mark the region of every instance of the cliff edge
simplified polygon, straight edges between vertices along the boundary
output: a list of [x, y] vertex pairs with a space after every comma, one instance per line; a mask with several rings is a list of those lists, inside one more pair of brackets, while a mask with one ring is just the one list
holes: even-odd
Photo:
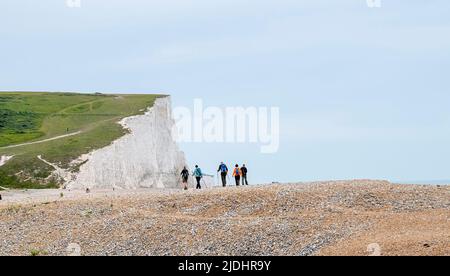
[[172, 130], [174, 123], [171, 114], [171, 97], [157, 98], [154, 104], [145, 114], [123, 119], [120, 123], [129, 133], [115, 141], [111, 145], [82, 156], [80, 169], [66, 185], [67, 189], [102, 188], [134, 189], [139, 188], [172, 188], [179, 187], [179, 173], [186, 164], [185, 155], [178, 147], [172, 136]]

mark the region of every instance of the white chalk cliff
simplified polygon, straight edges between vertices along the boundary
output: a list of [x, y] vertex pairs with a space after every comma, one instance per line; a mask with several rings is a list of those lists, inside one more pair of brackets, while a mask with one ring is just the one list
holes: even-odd
[[79, 161], [83, 162], [78, 173], [72, 175], [70, 180], [66, 180], [66, 189], [107, 189], [111, 188], [122, 189], [153, 188], [177, 188], [181, 187], [179, 174], [186, 163], [185, 157], [172, 137], [172, 131], [174, 124], [171, 114], [170, 96], [156, 99], [154, 106], [149, 108], [145, 114], [126, 118], [119, 123], [130, 132], [108, 146], [94, 151], [81, 157]]
[[2, 166], [13, 157], [11, 156], [0, 156], [0, 166]]

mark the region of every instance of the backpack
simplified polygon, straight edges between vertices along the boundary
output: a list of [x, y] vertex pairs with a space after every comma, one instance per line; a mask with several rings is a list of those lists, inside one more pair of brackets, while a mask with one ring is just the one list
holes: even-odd
[[240, 170], [239, 168], [235, 168], [235, 174], [236, 176], [240, 176], [241, 175]]
[[194, 172], [194, 176], [199, 177], [203, 176], [202, 175], [202, 172], [200, 168], [196, 168]]
[[226, 165], [224, 164], [222, 164], [220, 168], [221, 172], [226, 172], [228, 169]]
[[242, 174], [245, 175], [246, 175], [248, 171], [246, 167], [242, 167], [241, 170]]
[[189, 171], [187, 170], [183, 170], [182, 172], [182, 176], [186, 178], [189, 176]]

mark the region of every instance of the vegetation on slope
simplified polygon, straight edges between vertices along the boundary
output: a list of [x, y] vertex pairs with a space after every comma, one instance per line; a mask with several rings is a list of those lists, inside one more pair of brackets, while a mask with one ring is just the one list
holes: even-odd
[[[59, 93], [5, 92], [0, 94], [0, 155], [15, 156], [0, 168], [0, 186], [11, 188], [41, 188], [56, 187], [59, 179], [51, 179], [50, 175], [54, 169], [37, 158], [39, 154], [46, 160], [63, 168], [69, 168], [70, 162], [82, 155], [96, 149], [104, 147], [125, 134], [127, 132], [117, 123], [123, 118], [144, 113], [146, 108], [153, 105], [157, 95], [116, 95], [92, 94]], [[68, 134], [75, 134], [64, 138], [36, 144], [27, 144], [57, 137]]]

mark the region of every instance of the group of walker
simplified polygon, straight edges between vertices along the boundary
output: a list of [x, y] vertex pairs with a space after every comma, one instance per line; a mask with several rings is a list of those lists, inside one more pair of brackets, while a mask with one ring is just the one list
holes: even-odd
[[[244, 163], [241, 168], [237, 163], [233, 170], [232, 175], [235, 180], [236, 186], [240, 186], [242, 180], [242, 186], [249, 185], [248, 180], [248, 169]], [[227, 186], [227, 179], [229, 172], [228, 168], [222, 161], [217, 171], [218, 175], [220, 173], [223, 188]], [[192, 175], [196, 180], [197, 186], [196, 184], [196, 189], [202, 189], [201, 182], [204, 175], [198, 165], [196, 165]], [[182, 181], [184, 190], [188, 190], [188, 182], [190, 174], [187, 168], [185, 166], [181, 173]]]

